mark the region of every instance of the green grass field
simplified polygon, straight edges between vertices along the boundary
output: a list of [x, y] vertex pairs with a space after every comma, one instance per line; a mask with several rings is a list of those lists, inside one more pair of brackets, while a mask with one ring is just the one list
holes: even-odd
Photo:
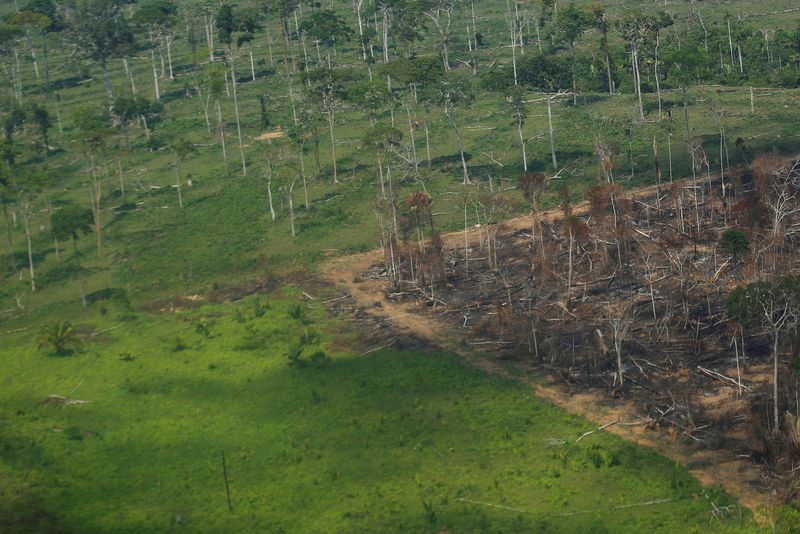
[[[363, 356], [333, 348], [352, 341], [352, 334], [342, 334], [342, 320], [325, 318], [318, 309], [307, 309], [293, 290], [258, 300], [264, 314], [257, 317], [255, 299], [175, 313], [134, 313], [112, 305], [105, 315], [86, 316], [79, 322], [85, 332], [96, 333], [79, 353], [60, 358], [35, 349], [29, 332], [13, 335], [0, 352], [5, 365], [0, 382], [0, 531], [161, 532], [173, 531], [354, 532], [611, 532], [735, 530], [749, 525], [751, 515], [717, 489], [701, 488], [681, 466], [602, 432], [573, 443], [591, 424], [535, 398], [532, 390], [464, 367], [455, 357], [437, 352], [401, 352], [385, 350]], [[303, 334], [309, 343], [299, 366], [290, 366], [285, 355]], [[80, 405], [56, 405], [43, 402], [51, 393], [91, 402]], [[221, 457], [225, 452], [233, 511], [228, 511]], [[310, 358], [315, 351], [328, 349], [328, 358]], [[626, 505], [663, 500], [656, 504], [634, 508]], [[715, 517], [712, 504], [727, 511]]]

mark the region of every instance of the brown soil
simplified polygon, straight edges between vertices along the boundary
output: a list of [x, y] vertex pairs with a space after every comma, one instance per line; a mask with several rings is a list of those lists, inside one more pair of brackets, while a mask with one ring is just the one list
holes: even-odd
[[285, 131], [281, 130], [276, 130], [278, 131], [266, 132], [261, 134], [253, 138], [256, 141], [262, 141], [276, 139], [284, 137], [286, 135]]

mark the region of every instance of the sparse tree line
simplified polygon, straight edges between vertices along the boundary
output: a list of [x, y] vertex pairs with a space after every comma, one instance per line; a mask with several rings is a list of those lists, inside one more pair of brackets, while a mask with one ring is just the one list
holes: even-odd
[[[547, 110], [549, 153], [535, 156], [548, 160], [554, 172], [560, 169], [552, 105], [579, 104], [583, 93], [636, 94], [638, 115], [628, 127], [628, 142], [644, 117], [663, 119], [669, 142], [679, 109], [662, 101], [662, 90], [681, 90], [687, 149], [697, 174], [710, 167], [689, 127], [687, 87], [702, 83], [797, 86], [800, 78], [800, 30], [760, 28], [729, 13], [712, 25], [694, 7], [678, 18], [665, 11], [655, 15], [631, 14], [612, 19], [600, 4], [585, 8], [553, 0], [506, 3], [504, 39], [489, 43], [490, 22], [465, 0], [358, 0], [346, 8], [286, 0], [241, 3], [97, 0], [70, 1], [32, 0], [7, 15], [0, 24], [0, 61], [6, 82], [0, 109], [5, 136], [2, 145], [2, 198], [11, 270], [17, 273], [12, 231], [37, 202], [58, 213], [40, 193], [48, 184], [48, 155], [76, 140], [90, 184], [89, 196], [98, 256], [103, 256], [103, 192], [113, 188], [124, 201], [126, 192], [125, 151], [170, 149], [173, 155], [176, 201], [183, 208], [191, 179], [180, 170], [198, 147], [181, 139], [164, 140], [152, 133], [171, 111], [165, 95], [182, 81], [184, 96], [197, 103], [209, 137], [220, 151], [227, 174], [231, 169], [230, 144], [234, 137], [242, 175], [253, 165], [245, 150], [238, 86], [244, 83], [262, 83], [270, 103], [280, 99], [291, 107], [291, 121], [286, 126], [287, 140], [267, 149], [264, 179], [272, 220], [277, 219], [273, 195], [288, 206], [292, 237], [296, 235], [294, 195], [303, 187], [302, 209], [309, 209], [308, 179], [330, 177], [333, 183], [341, 181], [337, 160], [337, 129], [343, 113], [361, 112], [370, 126], [358, 148], [374, 160], [381, 241], [391, 254], [409, 231], [430, 236], [435, 230], [419, 223], [420, 200], [399, 199], [399, 183], [426, 178], [433, 169], [431, 130], [433, 114], [444, 124], [457, 151], [460, 181], [472, 185], [469, 149], [463, 137], [463, 111], [488, 90], [504, 103], [517, 135], [521, 167], [526, 173], [532, 161], [525, 124], [532, 105]], [[56, 73], [66, 68], [83, 73], [98, 69], [108, 105], [64, 109]], [[495, 199], [492, 184], [481, 184], [464, 207], [485, 223], [498, 220], [510, 212], [510, 203]], [[598, 138], [599, 164], [618, 154], [620, 139]], [[18, 137], [39, 133], [39, 154], [27, 154]], [[259, 104], [260, 128], [271, 126], [272, 107], [263, 96]], [[137, 79], [133, 64], [146, 58], [151, 80]], [[31, 289], [35, 288], [31, 237], [27, 236]], [[124, 70], [126, 83], [112, 83], [111, 68]], [[320, 153], [327, 144], [330, 167], [323, 166]], [[68, 115], [73, 126], [66, 133], [61, 115]], [[252, 44], [262, 42], [260, 58]], [[305, 164], [308, 152], [313, 154], [313, 165]], [[231, 102], [234, 117], [224, 116]], [[610, 167], [606, 179], [614, 181]]]

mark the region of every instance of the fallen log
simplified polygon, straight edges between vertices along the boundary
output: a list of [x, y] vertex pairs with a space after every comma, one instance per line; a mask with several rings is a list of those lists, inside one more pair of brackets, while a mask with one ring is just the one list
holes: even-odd
[[696, 367], [699, 373], [716, 380], [734, 385], [747, 391], [749, 391], [749, 387], [738, 381], [730, 377], [724, 375], [715, 371], [699, 366]]

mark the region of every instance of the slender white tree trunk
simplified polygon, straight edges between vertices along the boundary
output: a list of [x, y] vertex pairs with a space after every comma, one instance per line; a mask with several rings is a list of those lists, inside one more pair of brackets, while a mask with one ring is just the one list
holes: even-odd
[[548, 93], [546, 96], [547, 112], [548, 122], [549, 136], [551, 152], [551, 160], [555, 170], [558, 166], [556, 156], [554, 136], [554, 130], [552, 120], [551, 97]]
[[33, 259], [31, 237], [29, 226], [30, 210], [30, 206], [26, 203], [23, 216], [24, 227], [26, 235], [29, 266], [29, 269], [31, 288], [32, 293], [36, 291], [35, 276]]
[[237, 83], [235, 75], [234, 65], [235, 61], [232, 52], [230, 56], [231, 68], [231, 75], [234, 105], [237, 128], [237, 132], [238, 142], [242, 166], [243, 175], [247, 176], [247, 170], [246, 161], [243, 148], [239, 111], [237, 91]]
[[171, 51], [172, 37], [167, 35], [166, 39], [167, 57], [168, 62], [169, 80], [175, 80], [172, 60]]
[[154, 83], [155, 96], [156, 100], [160, 100], [160, 93], [158, 77], [155, 56], [155, 49], [151, 47], [151, 58], [152, 68]]
[[220, 105], [219, 98], [215, 98], [215, 106], [217, 114], [217, 127], [220, 138], [221, 146], [223, 157], [226, 175], [229, 173], [227, 154], [225, 142], [224, 129], [222, 119], [221, 109]]
[[293, 202], [293, 190], [296, 180], [293, 180], [290, 186], [289, 190], [288, 199], [290, 211], [290, 216], [291, 234], [294, 239], [296, 237], [296, 233], [294, 221]]

